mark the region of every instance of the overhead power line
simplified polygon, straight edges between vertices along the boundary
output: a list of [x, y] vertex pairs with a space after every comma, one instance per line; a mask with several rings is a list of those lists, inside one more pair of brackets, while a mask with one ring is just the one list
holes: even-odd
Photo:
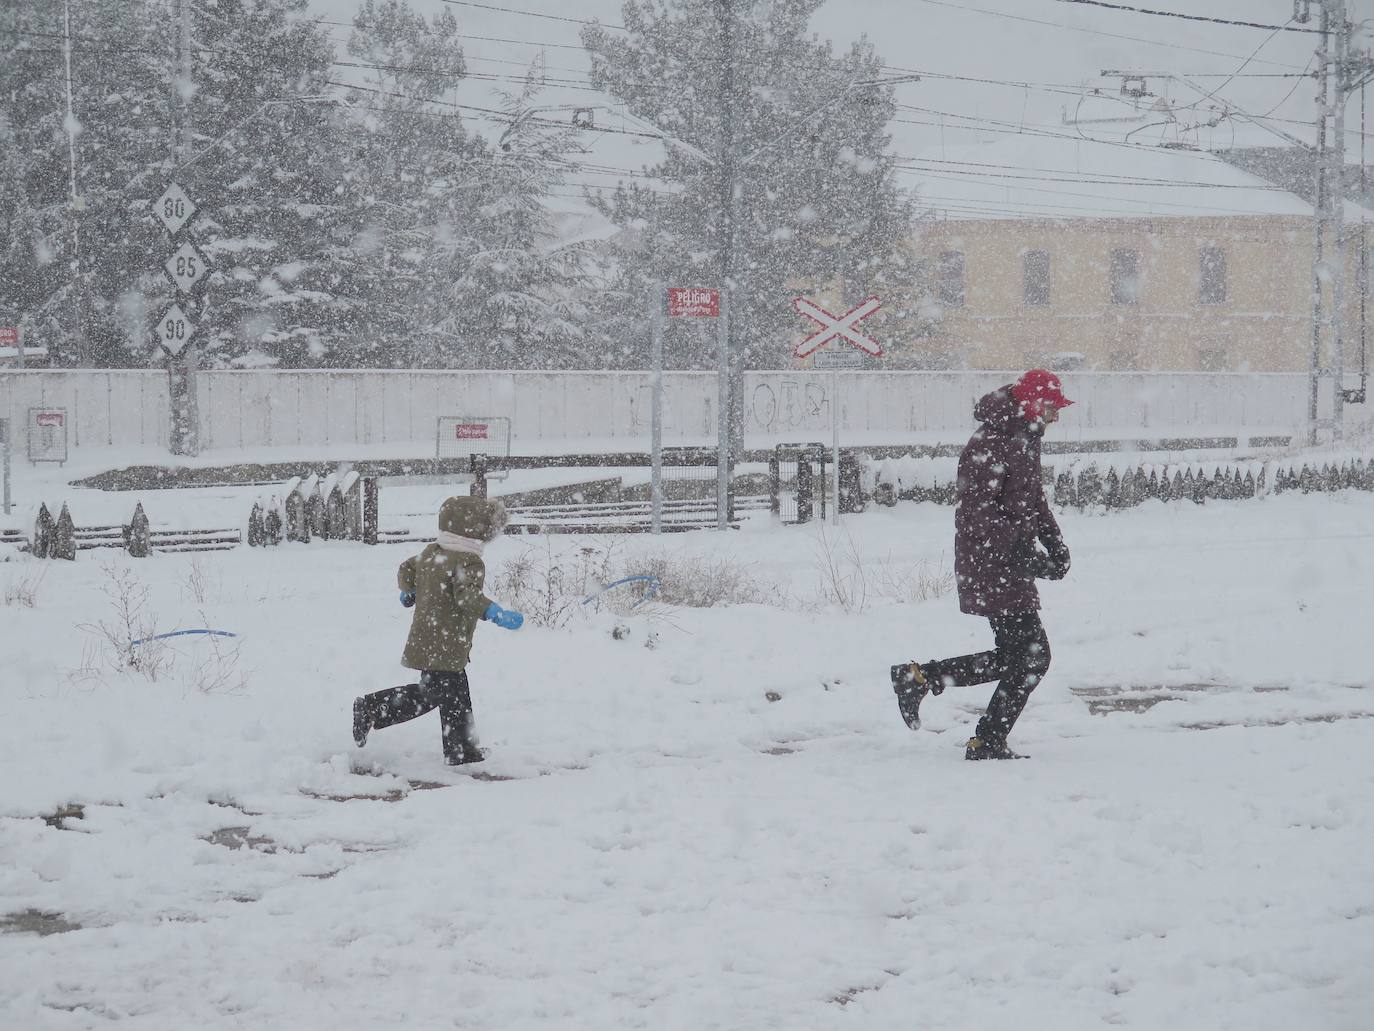
[[[1060, 22], [971, 6], [965, 3], [956, 3], [951, 0], [915, 0], [928, 5], [947, 8], [966, 13], [974, 13], [1027, 23], [1036, 24], [1063, 30], [1147, 44], [1174, 50], [1230, 58], [1243, 59], [1246, 55], [1189, 46], [1158, 39], [1123, 34], [1071, 25]], [[1263, 60], [1257, 63], [1292, 69], [1299, 67], [1283, 62]]]
[[605, 28], [625, 31], [624, 26], [587, 19], [581, 19], [523, 10], [477, 2], [473, 0], [443, 0], [443, 2], [454, 5], [470, 7], [551, 20], [568, 23], [587, 25], [598, 24]]
[[1125, 12], [1177, 18], [1187, 20], [1234, 26], [1281, 31], [1288, 31], [1318, 34], [1322, 34], [1322, 30], [1301, 27], [1290, 24], [1278, 25], [1189, 14], [1164, 10], [1158, 10], [1096, 0], [1058, 0], [1058, 2], [1103, 8]]

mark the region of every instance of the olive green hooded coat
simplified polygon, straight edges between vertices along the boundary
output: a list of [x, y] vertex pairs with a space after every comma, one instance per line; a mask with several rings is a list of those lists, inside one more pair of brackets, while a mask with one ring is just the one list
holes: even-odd
[[[480, 555], [467, 550], [450, 550], [435, 542], [401, 564], [398, 571], [399, 590], [416, 595], [412, 623], [401, 662], [406, 667], [419, 670], [463, 671], [468, 663], [476, 625], [492, 602], [483, 592], [485, 566]], [[505, 510], [499, 501], [468, 497], [452, 497], [442, 504], [438, 521], [440, 531], [476, 542], [489, 542], [499, 535], [505, 522]]]

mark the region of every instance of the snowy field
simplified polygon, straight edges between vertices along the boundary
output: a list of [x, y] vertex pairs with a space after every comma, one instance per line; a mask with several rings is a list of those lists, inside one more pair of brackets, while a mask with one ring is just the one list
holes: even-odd
[[[1012, 738], [1028, 762], [966, 764], [961, 751], [990, 686], [928, 700], [922, 732], [902, 726], [886, 676], [889, 664], [988, 646], [986, 622], [959, 614], [952, 593], [916, 600], [913, 584], [949, 566], [951, 510], [913, 503], [847, 518], [842, 533], [753, 522], [735, 534], [700, 533], [617, 544], [619, 569], [667, 554], [678, 564], [723, 562], [753, 579], [768, 603], [575, 614], [567, 626], [507, 633], [482, 624], [470, 673], [487, 762], [457, 771], [441, 765], [436, 715], [375, 733], [365, 750], [352, 747], [347, 716], [353, 695], [407, 680], [398, 662], [409, 613], [396, 605], [394, 573], [406, 550], [338, 542], [143, 560], [84, 551], [76, 563], [0, 563], [0, 701], [0, 1026], [9, 1029], [438, 1029], [726, 1029], [1097, 1028], [1358, 1031], [1374, 1011], [1374, 914], [1369, 585], [1374, 574], [1374, 496], [1344, 493], [1061, 516], [1075, 559], [1069, 580], [1041, 588], [1055, 663]], [[111, 669], [99, 625], [114, 626], [118, 580], [161, 630], [209, 626], [239, 633], [237, 661], [202, 638], [177, 638], [158, 679]], [[574, 564], [605, 539], [506, 540], [488, 551], [492, 576], [528, 547], [539, 561]], [[867, 591], [839, 606], [823, 570], [827, 550], [853, 595], [860, 563]], [[76, 804], [83, 815], [41, 820]]]

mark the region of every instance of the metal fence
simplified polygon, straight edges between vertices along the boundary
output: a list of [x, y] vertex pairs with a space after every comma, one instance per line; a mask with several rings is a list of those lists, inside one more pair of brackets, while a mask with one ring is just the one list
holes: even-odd
[[[648, 372], [228, 371], [202, 372], [198, 377], [202, 445], [209, 450], [266, 447], [356, 445], [415, 445], [417, 455], [433, 448], [437, 419], [455, 412], [481, 412], [508, 417], [515, 450], [544, 441], [644, 447], [651, 426], [651, 376]], [[840, 430], [845, 444], [892, 441], [899, 435], [951, 438], [966, 435], [975, 398], [1015, 376], [1009, 372], [756, 372], [744, 377], [745, 434], [753, 447], [826, 438], [830, 426], [832, 379], [838, 381]], [[1065, 373], [1065, 390], [1078, 402], [1054, 434], [1064, 440], [1227, 431], [1255, 435], [1292, 433], [1305, 425], [1308, 378], [1302, 373]], [[166, 446], [168, 439], [167, 376], [157, 371], [0, 370], [0, 416], [19, 426], [29, 407], [63, 407], [68, 411], [71, 446]], [[674, 446], [716, 443], [716, 377], [709, 373], [664, 373], [663, 439]], [[1350, 420], [1369, 420], [1364, 407], [1349, 411]]]

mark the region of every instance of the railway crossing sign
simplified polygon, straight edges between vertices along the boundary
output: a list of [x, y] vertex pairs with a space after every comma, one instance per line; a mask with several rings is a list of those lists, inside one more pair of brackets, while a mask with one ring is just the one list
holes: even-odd
[[882, 307], [878, 296], [871, 296], [838, 317], [806, 297], [793, 298], [794, 309], [800, 314], [819, 324], [822, 328], [799, 343], [794, 350], [794, 358], [804, 358], [810, 356], [837, 337], [873, 357], [882, 357], [883, 349], [877, 341], [860, 333], [856, 328], [861, 321], [878, 311]]

